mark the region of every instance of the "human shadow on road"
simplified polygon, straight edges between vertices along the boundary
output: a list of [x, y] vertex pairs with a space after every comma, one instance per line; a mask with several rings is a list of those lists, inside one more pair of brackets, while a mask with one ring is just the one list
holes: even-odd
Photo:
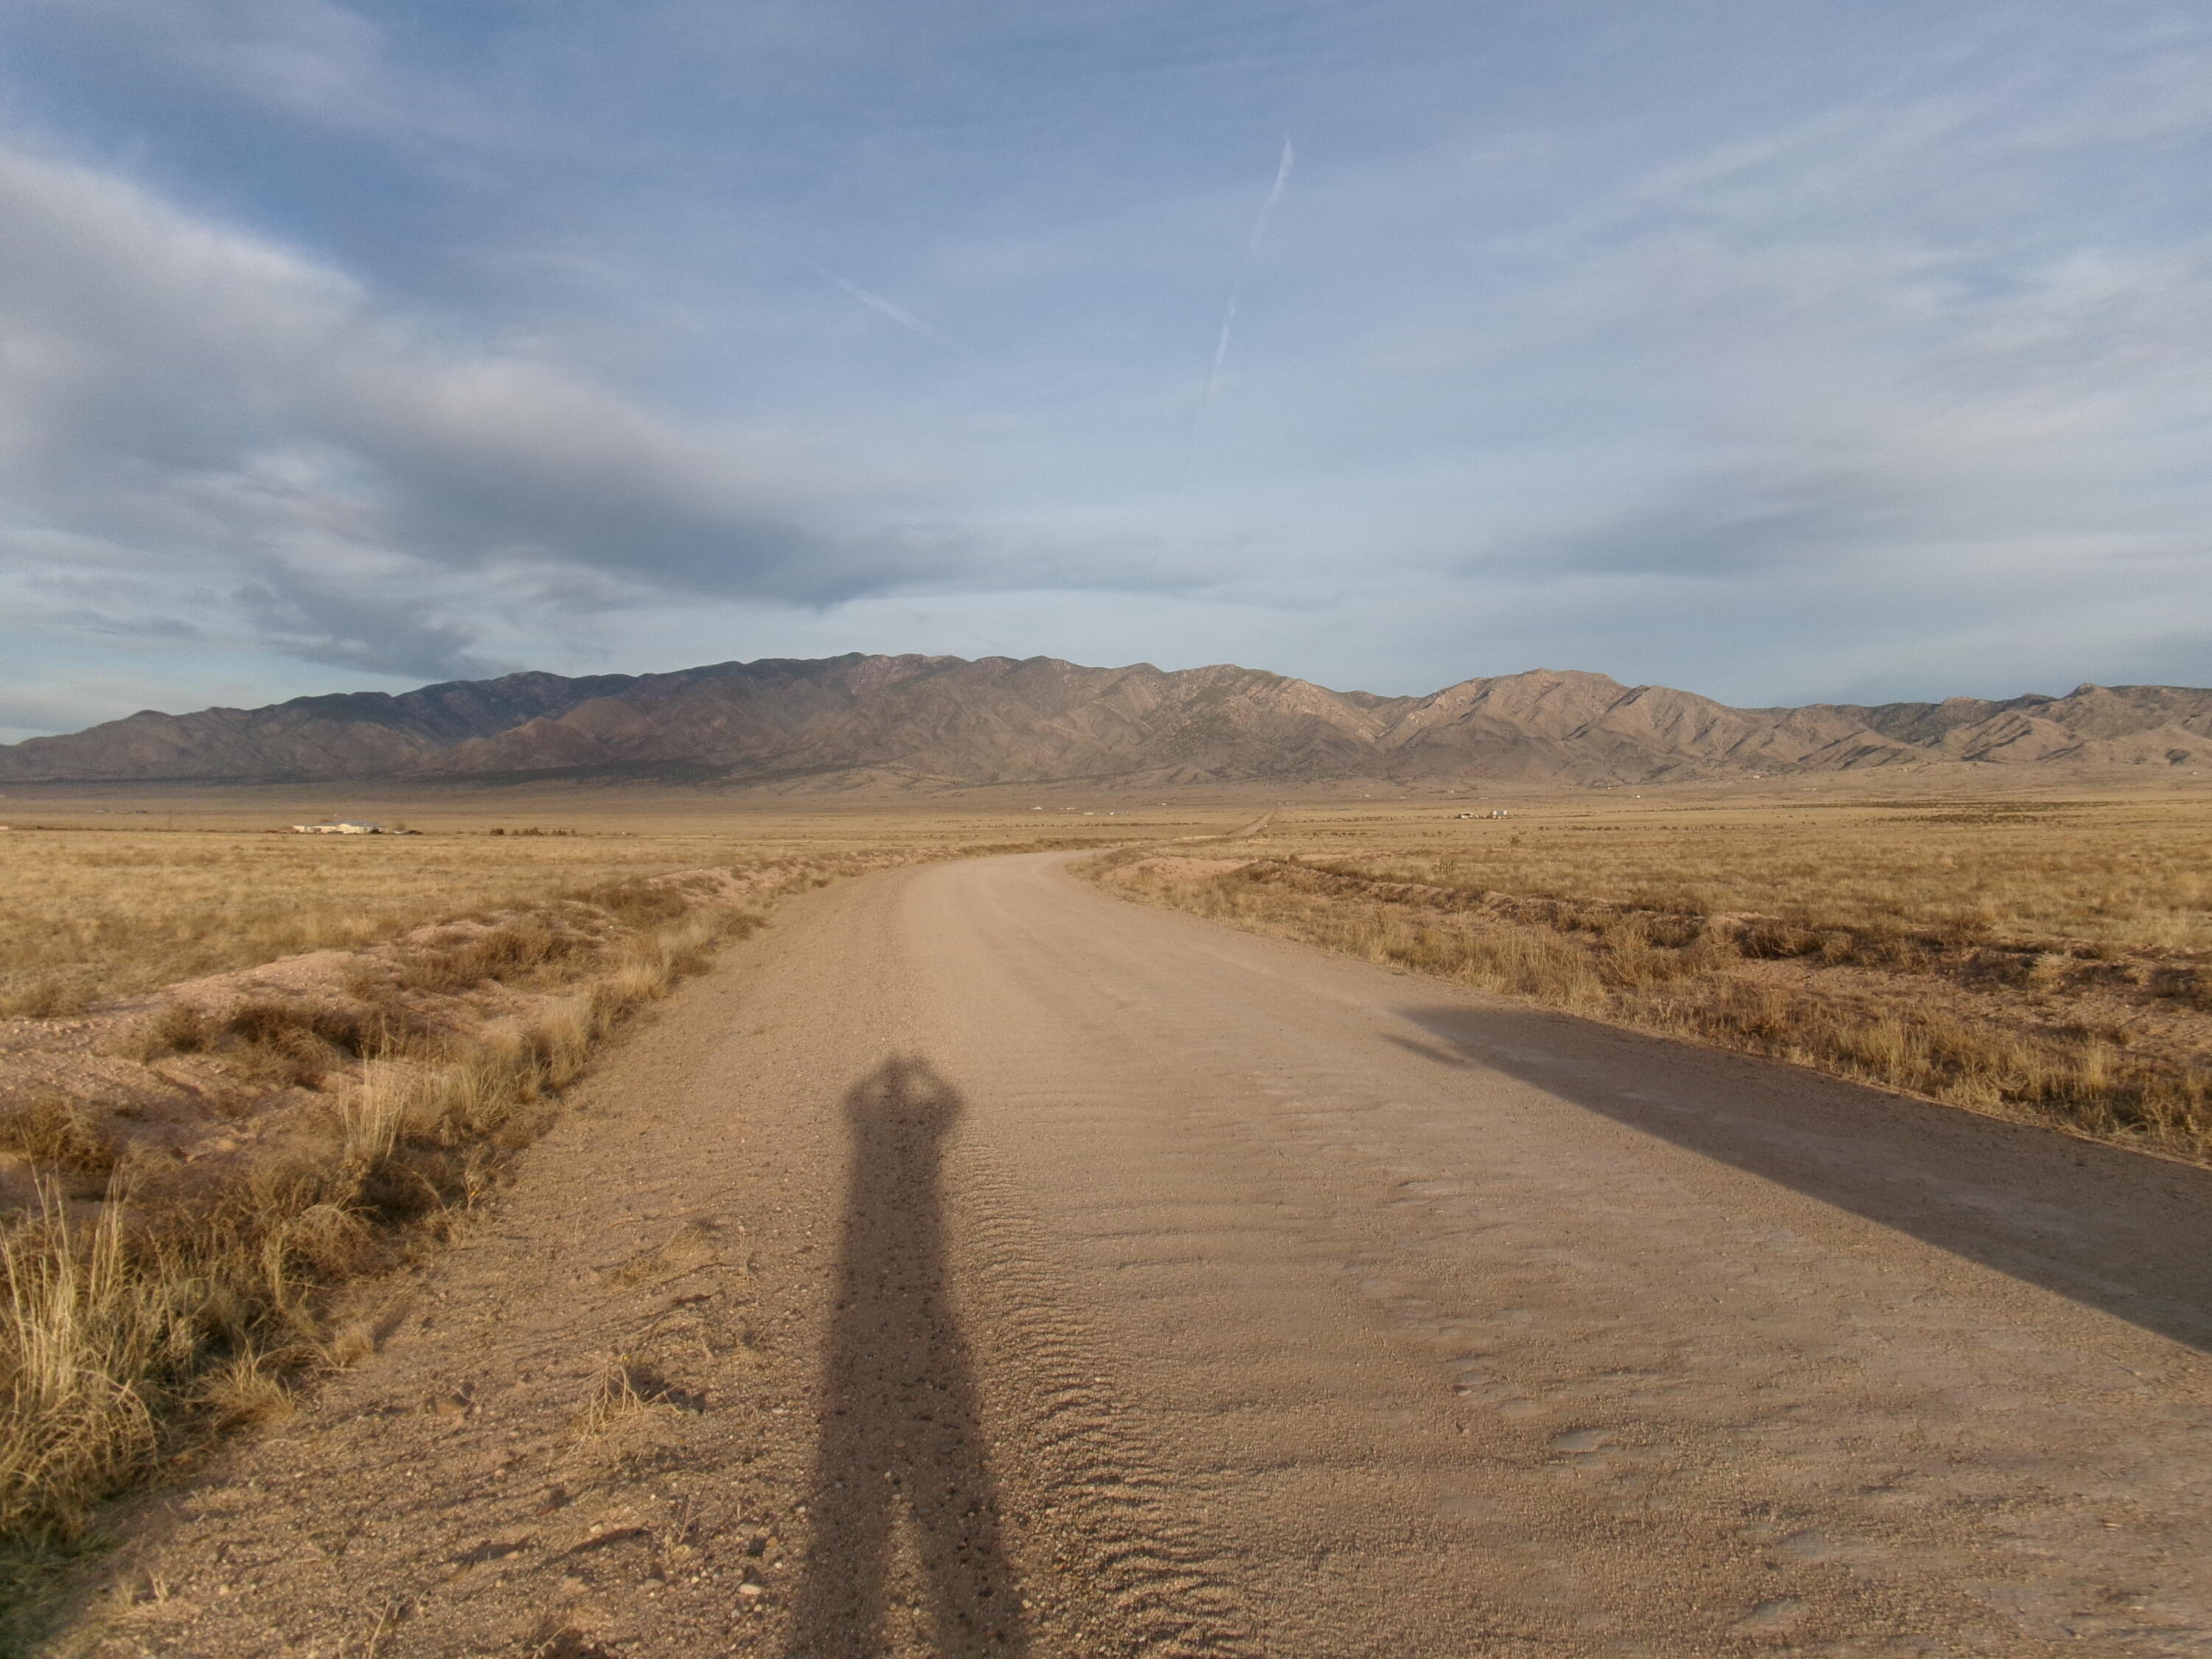
[[787, 1650], [790, 1659], [836, 1659], [892, 1650], [892, 1549], [903, 1516], [921, 1579], [916, 1602], [930, 1629], [930, 1651], [943, 1655], [1026, 1653], [1017, 1578], [1005, 1553], [969, 1354], [952, 1306], [940, 1184], [944, 1144], [964, 1103], [922, 1060], [893, 1058], [856, 1084], [844, 1098], [852, 1143], [811, 1498], [811, 1528]]
[[1487, 1068], [1523, 1079], [1550, 1095], [2201, 1350], [2212, 1351], [2212, 1172], [2064, 1136], [2051, 1129], [1972, 1115], [1751, 1057], [1723, 1053], [1547, 1013], [1478, 1011], [1457, 1005], [1395, 1009], [1437, 1042], [1394, 1037], [1399, 1046], [1442, 1064]]

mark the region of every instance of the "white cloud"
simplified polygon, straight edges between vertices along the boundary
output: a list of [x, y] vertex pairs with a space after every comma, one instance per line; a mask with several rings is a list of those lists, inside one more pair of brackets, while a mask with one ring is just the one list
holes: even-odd
[[308, 659], [410, 674], [477, 670], [470, 644], [490, 612], [558, 604], [580, 581], [602, 602], [655, 590], [798, 604], [823, 604], [917, 576], [940, 582], [984, 563], [984, 551], [955, 529], [902, 532], [903, 510], [933, 504], [910, 477], [829, 462], [790, 434], [690, 427], [582, 380], [543, 356], [452, 343], [379, 302], [356, 281], [263, 239], [192, 218], [120, 179], [50, 159], [0, 149], [0, 214], [14, 239], [0, 305], [0, 470], [12, 506], [1, 532], [18, 568], [46, 580], [82, 559], [234, 595], [234, 617]]

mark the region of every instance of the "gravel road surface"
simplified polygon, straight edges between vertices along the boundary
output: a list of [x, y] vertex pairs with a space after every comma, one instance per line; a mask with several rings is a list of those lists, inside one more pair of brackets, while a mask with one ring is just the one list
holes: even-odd
[[380, 1350], [195, 1485], [148, 1504], [82, 1645], [101, 1655], [1031, 1656], [2212, 1655], [2212, 1175], [1743, 1059], [1552, 1015], [1111, 897], [1070, 877], [1059, 854], [904, 868], [810, 894], [614, 1052], [470, 1237], [372, 1309]]

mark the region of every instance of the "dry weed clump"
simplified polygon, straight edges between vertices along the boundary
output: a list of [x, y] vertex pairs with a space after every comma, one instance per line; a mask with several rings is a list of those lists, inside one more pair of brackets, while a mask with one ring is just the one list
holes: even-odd
[[628, 1356], [617, 1355], [604, 1367], [574, 1425], [579, 1439], [602, 1435], [649, 1409], [647, 1396], [638, 1389]]
[[387, 1000], [315, 1000], [295, 996], [267, 995], [246, 998], [217, 1016], [193, 1001], [175, 1000], [111, 1045], [112, 1052], [145, 1062], [178, 1054], [209, 1056], [224, 1060], [239, 1089], [235, 1104], [250, 1104], [257, 1091], [319, 1086], [330, 1074], [364, 1058], [404, 1052], [429, 1038], [430, 1032], [411, 1010]]
[[0, 1150], [16, 1153], [36, 1164], [81, 1175], [103, 1175], [113, 1168], [120, 1154], [115, 1140], [83, 1103], [56, 1091], [40, 1091], [27, 1102], [0, 1109]]
[[[2212, 1159], [2212, 1030], [2195, 1018], [2212, 1008], [2212, 965], [2170, 941], [2197, 937], [2206, 888], [2161, 847], [2106, 847], [2106, 881], [2086, 909], [2043, 901], [1960, 905], [1955, 886], [1918, 870], [1912, 838], [1888, 830], [1893, 881], [1872, 901], [1878, 846], [1867, 826], [1820, 827], [1747, 859], [1751, 872], [1735, 883], [1687, 858], [1668, 873], [1659, 858], [1680, 842], [1670, 826], [1540, 854], [1509, 840], [1478, 851], [1352, 857], [1276, 845], [1232, 871], [1194, 872], [1183, 861], [1122, 854], [1098, 860], [1092, 873], [1126, 894], [1372, 960], [1659, 1031], [1680, 1033], [1893, 1088], [2199, 1160]], [[2154, 899], [2118, 891], [2129, 869], [2171, 883]], [[2075, 931], [2027, 937], [1996, 928], [2027, 915]], [[2128, 940], [2108, 926], [2123, 913], [2145, 921], [2146, 940]], [[1859, 872], [1840, 888], [1825, 880], [1826, 855]], [[1747, 912], [1740, 902], [1750, 891], [1787, 907], [1776, 913]], [[1536, 890], [1489, 884], [1516, 869]], [[1613, 890], [1565, 891], [1577, 876]], [[1951, 828], [1949, 868], [1966, 863]], [[2181, 846], [2203, 839], [2193, 823]]]
[[0, 1233], [0, 1276], [4, 1276], [6, 1299], [0, 1306], [8, 1339], [0, 1354], [0, 1531], [15, 1539], [73, 1531], [88, 1497], [112, 1489], [154, 1449], [158, 1431], [144, 1381], [158, 1369], [169, 1341], [160, 1285], [134, 1265], [125, 1241], [121, 1208], [113, 1206], [88, 1231], [73, 1227], [59, 1195], [48, 1193], [40, 1211]]
[[443, 993], [467, 990], [490, 980], [510, 983], [525, 975], [535, 979], [553, 977], [591, 952], [596, 941], [589, 936], [563, 929], [542, 917], [524, 922], [500, 926], [475, 935], [459, 934], [447, 944], [410, 956], [397, 981], [407, 989]]

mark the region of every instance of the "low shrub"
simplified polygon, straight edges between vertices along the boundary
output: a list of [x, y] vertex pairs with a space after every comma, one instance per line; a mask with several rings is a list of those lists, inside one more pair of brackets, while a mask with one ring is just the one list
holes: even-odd
[[15, 1152], [38, 1164], [79, 1174], [103, 1174], [113, 1168], [118, 1158], [117, 1145], [82, 1103], [58, 1093], [42, 1092], [27, 1102], [0, 1108], [0, 1150]]
[[691, 909], [694, 900], [673, 882], [629, 881], [607, 883], [568, 890], [562, 896], [599, 910], [627, 927], [643, 927], [674, 920]]
[[215, 1026], [203, 1009], [192, 1003], [173, 1002], [166, 1006], [144, 1030], [145, 1044], [150, 1052], [197, 1053], [210, 1046], [217, 1034]]
[[586, 935], [535, 920], [501, 925], [467, 938], [408, 954], [397, 971], [396, 982], [404, 988], [434, 994], [451, 994], [472, 988], [489, 981], [514, 984], [545, 979], [548, 969], [586, 965], [582, 961], [596, 952], [597, 942]]

